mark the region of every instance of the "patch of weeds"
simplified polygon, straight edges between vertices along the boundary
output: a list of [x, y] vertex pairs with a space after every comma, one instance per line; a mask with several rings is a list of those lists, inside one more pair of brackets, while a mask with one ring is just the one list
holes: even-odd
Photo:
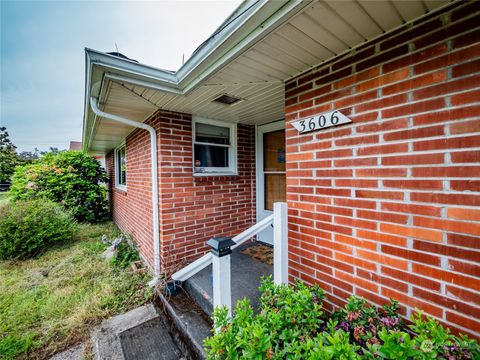
[[125, 268], [129, 267], [132, 262], [140, 260], [140, 256], [139, 255], [138, 250], [134, 244], [130, 241], [123, 241], [117, 246], [115, 255], [112, 259], [112, 265], [117, 266], [115, 267]]
[[99, 256], [107, 246], [99, 240], [104, 233], [109, 238], [114, 238], [121, 233], [112, 222], [99, 225], [80, 225], [76, 241], [60, 245], [33, 259], [22, 261], [0, 261], [0, 329], [0, 359], [48, 359], [55, 353], [88, 339], [90, 330], [104, 319], [146, 303], [151, 299], [152, 291], [147, 285], [149, 275], [135, 274], [128, 268], [114, 267]]
[[8, 335], [4, 338], [1, 339], [0, 344], [0, 359], [13, 359], [17, 354], [24, 353], [35, 344], [34, 338], [34, 334], [30, 333], [26, 333], [23, 337], [20, 338], [16, 336], [12, 335]]
[[93, 352], [93, 345], [90, 339], [88, 339], [85, 344], [85, 348], [83, 354], [83, 359], [81, 360], [92, 360], [94, 359]]
[[99, 240], [104, 234], [109, 238], [115, 238], [119, 236], [121, 232], [116, 225], [112, 222], [107, 222], [102, 224], [80, 225], [80, 230], [78, 236], [79, 240], [83, 240], [94, 239]]
[[113, 296], [105, 297], [101, 305], [105, 309], [109, 309], [116, 313], [122, 313], [134, 308], [145, 304], [149, 302], [153, 295], [153, 290], [148, 286], [149, 276], [146, 274], [133, 273], [129, 271], [127, 272], [120, 272], [111, 285], [110, 291], [112, 292]]

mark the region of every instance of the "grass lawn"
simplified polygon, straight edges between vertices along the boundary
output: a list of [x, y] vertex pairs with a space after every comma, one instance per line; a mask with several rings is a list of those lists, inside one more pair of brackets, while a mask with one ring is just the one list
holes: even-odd
[[9, 192], [7, 191], [3, 192], [0, 192], [0, 204], [8, 199], [9, 195]]
[[146, 284], [149, 279], [147, 275], [134, 274], [129, 268], [118, 268], [99, 257], [106, 246], [99, 241], [102, 234], [106, 234], [111, 239], [120, 232], [113, 223], [98, 225], [81, 225], [76, 241], [56, 247], [35, 259], [23, 261], [0, 261], [0, 359], [25, 358], [45, 359], [59, 351], [88, 339], [90, 330], [103, 319], [129, 310], [150, 301], [152, 293]]

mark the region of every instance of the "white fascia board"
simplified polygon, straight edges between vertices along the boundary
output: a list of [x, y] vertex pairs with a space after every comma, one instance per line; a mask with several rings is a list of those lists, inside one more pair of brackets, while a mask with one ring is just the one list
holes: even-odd
[[112, 71], [116, 73], [123, 73], [127, 74], [131, 77], [137, 77], [155, 82], [163, 83], [166, 86], [178, 87], [178, 83], [177, 76], [175, 72], [170, 71], [157, 68], [126, 59], [122, 59], [116, 56], [107, 54], [91, 49], [86, 48], [85, 51], [91, 63], [97, 65], [105, 67], [108, 71]]
[[290, 18], [311, 3], [314, 0], [295, 0], [284, 3], [280, 1], [268, 1], [240, 25], [240, 29], [236, 30], [229, 34], [224, 44], [217, 45], [215, 50], [219, 49], [217, 54], [208, 55], [203, 64], [199, 64], [189, 73], [180, 78], [180, 84], [184, 94], [193, 90], [216, 72], [230, 63], [270, 33], [285, 21]]
[[182, 91], [177, 88], [179, 87], [166, 86], [160, 83], [157, 84], [153, 82], [140, 79], [133, 78], [125, 75], [121, 75], [112, 73], [106, 73], [104, 76], [106, 80], [111, 80], [119, 82], [125, 82], [130, 84], [135, 85], [160, 91], [170, 93], [177, 95], [183, 95]]
[[257, 41], [262, 38], [283, 21], [307, 6], [312, 0], [291, 0], [287, 2], [262, 0], [252, 0], [244, 2], [241, 6], [249, 10], [247, 12], [227, 25], [219, 34], [204, 45], [176, 72], [164, 70], [107, 54], [91, 49], [85, 48], [88, 61], [94, 66], [102, 66], [110, 77], [123, 76], [122, 82], [130, 79], [132, 83], [140, 83], [144, 86], [154, 89], [160, 87], [182, 95], [191, 90], [223, 65], [239, 55]]
[[85, 71], [86, 76], [85, 81], [85, 93], [84, 116], [82, 141], [84, 150], [88, 152], [90, 145], [96, 118], [90, 108], [89, 99], [92, 95], [97, 98], [100, 96], [101, 88], [98, 84], [104, 84], [107, 79], [111, 78], [112, 80], [123, 81], [164, 91], [180, 94], [178, 87], [175, 73], [165, 70], [156, 68], [125, 59], [121, 59], [115, 56], [107, 54], [94, 50], [85, 48], [85, 62], [86, 66]]
[[[270, 4], [269, 8], [280, 8], [284, 3], [280, 1], [252, 0], [242, 2], [238, 10], [222, 23], [219, 28], [225, 27], [216, 34], [217, 30], [213, 33], [209, 39], [197, 49], [194, 53], [180, 68], [177, 73], [182, 82], [191, 74], [198, 69], [199, 65], [206, 61], [210, 55], [222, 46], [227, 39], [232, 39], [239, 36], [240, 28], [246, 25], [247, 21], [250, 19], [262, 9], [265, 9], [265, 5]], [[234, 14], [238, 12], [238, 16]], [[243, 10], [246, 13], [242, 14]]]

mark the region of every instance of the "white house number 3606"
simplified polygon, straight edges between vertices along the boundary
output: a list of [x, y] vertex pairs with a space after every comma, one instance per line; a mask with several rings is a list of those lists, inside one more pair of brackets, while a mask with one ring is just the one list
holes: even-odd
[[292, 124], [300, 133], [304, 133], [308, 132], [322, 129], [352, 122], [353, 121], [344, 115], [339, 111], [332, 111], [325, 113], [307, 118], [301, 119], [294, 122]]

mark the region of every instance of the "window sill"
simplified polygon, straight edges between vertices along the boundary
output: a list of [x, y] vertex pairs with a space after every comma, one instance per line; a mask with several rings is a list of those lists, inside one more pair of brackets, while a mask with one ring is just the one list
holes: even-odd
[[238, 173], [236, 172], [217, 172], [219, 173], [211, 172], [207, 172], [203, 173], [193, 173], [193, 176], [196, 177], [217, 177], [234, 176], [238, 176]]
[[115, 188], [114, 186], [115, 190], [117, 190], [125, 193], [127, 192], [127, 188], [126, 186], [116, 185], [115, 184]]

